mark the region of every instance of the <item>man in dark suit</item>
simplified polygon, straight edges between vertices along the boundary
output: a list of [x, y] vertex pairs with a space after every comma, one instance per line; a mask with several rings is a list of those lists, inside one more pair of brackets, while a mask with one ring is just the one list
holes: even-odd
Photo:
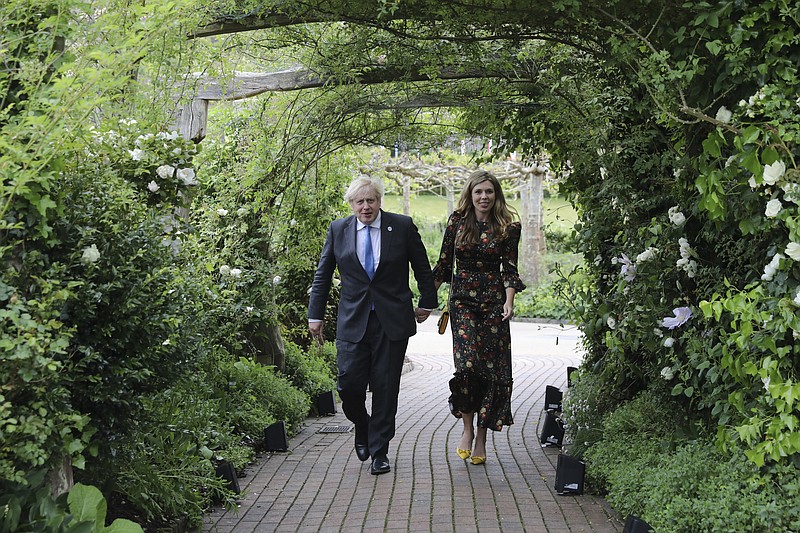
[[[410, 217], [382, 211], [383, 184], [378, 180], [361, 176], [351, 183], [344, 197], [353, 211], [352, 216], [333, 221], [329, 227], [311, 289], [308, 315], [311, 334], [322, 343], [323, 318], [334, 271], [337, 267], [342, 285], [338, 310], [336, 339], [338, 374], [338, 389], [344, 413], [355, 426], [355, 452], [362, 462], [372, 457], [370, 472], [377, 475], [391, 471], [387, 455], [389, 442], [394, 437], [400, 379], [409, 337], [416, 333], [416, 322], [423, 322], [439, 303], [426, 251], [418, 231]], [[414, 308], [409, 283], [409, 264], [413, 270], [420, 294], [419, 307]], [[371, 414], [366, 409], [367, 385], [372, 393]]]

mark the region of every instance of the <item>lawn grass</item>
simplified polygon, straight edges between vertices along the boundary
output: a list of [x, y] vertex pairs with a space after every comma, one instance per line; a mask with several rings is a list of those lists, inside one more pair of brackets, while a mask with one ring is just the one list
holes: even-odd
[[[542, 318], [563, 320], [567, 318], [571, 302], [556, 290], [556, 283], [561, 277], [558, 272], [566, 273], [582, 263], [581, 256], [558, 246], [548, 246], [548, 251], [542, 259], [542, 275], [537, 284], [530, 284], [526, 290], [517, 295], [515, 306], [516, 316], [520, 318]], [[448, 216], [446, 199], [431, 195], [422, 195], [411, 197], [411, 215], [414, 219], [426, 247], [431, 264], [435, 263], [439, 255], [444, 227]], [[543, 203], [545, 232], [549, 235], [548, 242], [556, 235], [561, 235], [563, 239], [570, 234], [577, 217], [576, 213], [570, 204], [562, 198], [551, 197], [544, 199]], [[382, 207], [389, 212], [402, 212], [402, 197], [397, 195], [386, 195]], [[447, 292], [444, 285], [440, 290], [440, 300], [444, 302]], [[520, 201], [516, 200], [510, 203], [520, 213]]]
[[[544, 225], [547, 230], [558, 233], [568, 233], [572, 228], [577, 218], [577, 214], [569, 202], [562, 198], [556, 197], [551, 197], [543, 199]], [[416, 195], [411, 197], [411, 215], [418, 223], [433, 222], [445, 222], [448, 216], [446, 199], [433, 195]], [[386, 211], [402, 213], [402, 197], [398, 195], [385, 195], [383, 202], [383, 207]], [[520, 200], [514, 200], [509, 203], [521, 214]]]

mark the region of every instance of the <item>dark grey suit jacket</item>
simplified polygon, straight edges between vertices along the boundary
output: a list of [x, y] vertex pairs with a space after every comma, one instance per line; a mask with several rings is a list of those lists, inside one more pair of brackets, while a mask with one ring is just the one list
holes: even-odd
[[357, 220], [354, 215], [333, 221], [329, 227], [311, 290], [308, 317], [315, 320], [323, 318], [335, 268], [338, 267], [341, 284], [341, 291], [337, 322], [337, 338], [349, 342], [359, 342], [365, 333], [372, 301], [379, 320], [388, 338], [393, 341], [406, 339], [416, 333], [416, 323], [412, 301], [412, 292], [409, 286], [409, 264], [413, 270], [420, 294], [419, 307], [430, 309], [438, 308], [438, 299], [426, 251], [417, 228], [410, 217], [402, 215], [381, 211], [381, 241], [380, 262], [371, 281], [357, 257], [356, 236]]

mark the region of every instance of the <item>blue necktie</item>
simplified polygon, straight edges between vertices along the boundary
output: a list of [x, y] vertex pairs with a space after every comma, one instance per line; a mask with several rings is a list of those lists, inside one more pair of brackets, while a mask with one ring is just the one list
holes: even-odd
[[365, 247], [364, 259], [365, 265], [365, 269], [370, 279], [372, 279], [374, 275], [374, 264], [373, 251], [370, 232], [371, 227], [368, 225], [366, 226]]

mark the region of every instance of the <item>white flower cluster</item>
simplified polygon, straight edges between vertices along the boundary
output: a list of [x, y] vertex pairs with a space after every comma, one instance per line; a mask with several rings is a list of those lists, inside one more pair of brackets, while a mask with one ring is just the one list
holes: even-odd
[[779, 253], [774, 255], [770, 263], [765, 266], [761, 279], [765, 281], [772, 281], [779, 268], [780, 264], [780, 260], [785, 258], [782, 254]]
[[695, 260], [691, 258], [691, 247], [687, 239], [682, 236], [679, 240], [679, 245], [680, 259], [677, 260], [676, 265], [678, 268], [684, 270], [690, 278], [694, 278], [697, 270], [697, 264]]
[[100, 257], [100, 253], [95, 243], [83, 249], [82, 254], [81, 261], [85, 264], [90, 264], [94, 263], [98, 261]]
[[661, 369], [661, 376], [664, 380], [669, 381], [673, 379], [674, 377], [674, 372], [671, 367], [668, 366]]
[[650, 260], [654, 258], [656, 253], [658, 252], [658, 249], [653, 247], [648, 247], [645, 251], [636, 256], [636, 262], [637, 264], [645, 262]]
[[233, 278], [240, 278], [242, 274], [241, 269], [237, 268], [231, 268], [227, 265], [223, 265], [219, 267], [219, 273], [223, 276], [229, 276]]
[[620, 274], [624, 280], [629, 282], [634, 280], [636, 276], [636, 267], [626, 254], [623, 253], [619, 258], [612, 258], [612, 264], [620, 264], [621, 266]]
[[668, 216], [671, 223], [677, 226], [680, 226], [684, 224], [686, 220], [686, 218], [680, 210], [679, 206], [674, 206], [668, 209]]
[[747, 116], [752, 118], [755, 117], [756, 111], [754, 107], [766, 98], [766, 95], [763, 88], [754, 94], [746, 101], [742, 99], [738, 102], [738, 106], [747, 108], [746, 111]]
[[724, 106], [721, 106], [717, 112], [715, 118], [719, 121], [726, 124], [730, 122], [733, 113]]

